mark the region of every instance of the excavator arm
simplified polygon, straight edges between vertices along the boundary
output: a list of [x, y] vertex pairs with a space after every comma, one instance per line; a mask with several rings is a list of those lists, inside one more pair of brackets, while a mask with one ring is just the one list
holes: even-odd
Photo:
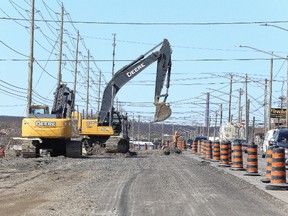
[[[171, 113], [170, 107], [166, 105], [166, 100], [168, 96], [168, 90], [170, 82], [171, 64], [171, 58], [172, 50], [168, 40], [164, 39], [163, 41], [152, 49], [145, 53], [129, 64], [125, 66], [117, 72], [115, 74], [110, 81], [106, 87], [104, 91], [102, 100], [101, 109], [99, 115], [99, 123], [103, 123], [109, 112], [112, 113], [114, 99], [117, 93], [120, 89], [123, 86], [151, 64], [157, 61], [157, 69], [155, 91], [154, 103], [156, 107], [156, 111], [154, 119], [155, 122], [162, 121], [170, 117]], [[167, 78], [166, 87], [166, 93], [162, 95], [161, 94], [164, 84], [166, 78]], [[161, 46], [160, 50], [155, 52], [151, 52], [155, 49], [160, 46]], [[161, 102], [159, 101], [162, 96], [165, 99]]]

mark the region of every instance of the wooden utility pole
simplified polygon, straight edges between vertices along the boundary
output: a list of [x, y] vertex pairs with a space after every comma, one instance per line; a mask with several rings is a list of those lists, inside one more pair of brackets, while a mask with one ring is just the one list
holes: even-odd
[[33, 76], [33, 72], [34, 54], [34, 20], [35, 4], [35, 0], [32, 0], [32, 6], [31, 17], [30, 34], [30, 60], [28, 66], [28, 84], [27, 101], [26, 116], [28, 117], [30, 110], [30, 109], [32, 102], [32, 90]]
[[223, 113], [222, 104], [220, 104], [220, 121], [219, 128], [221, 128], [222, 124], [223, 117]]
[[286, 123], [286, 127], [288, 127], [288, 55], [286, 58], [287, 63], [287, 67], [286, 82], [286, 114], [285, 112], [286, 116], [285, 115], [286, 119], [285, 117]]
[[77, 33], [76, 51], [75, 56], [75, 60], [74, 75], [74, 90], [73, 88], [74, 94], [74, 103], [72, 107], [74, 112], [75, 110], [75, 104], [76, 94], [77, 78], [78, 62], [78, 56], [79, 40], [79, 30]]
[[252, 135], [251, 133], [252, 137], [252, 143], [255, 143], [255, 116], [253, 117], [252, 130]]
[[228, 117], [228, 122], [231, 122], [231, 106], [232, 92], [232, 82], [233, 76], [231, 73], [230, 80], [230, 91], [229, 96], [229, 100], [228, 104], [229, 102]]
[[268, 116], [268, 130], [272, 129], [271, 128], [271, 116], [272, 100], [272, 90], [273, 74], [273, 58], [271, 58], [270, 69], [270, 80], [269, 84], [270, 82], [269, 89], [270, 89], [269, 92], [269, 101]]
[[112, 60], [112, 78], [114, 76], [115, 64], [115, 54], [116, 40], [116, 35], [114, 32], [113, 37], [113, 45], [112, 43], [113, 47]]
[[88, 57], [87, 66], [88, 64], [87, 72], [86, 87], [86, 119], [88, 119], [88, 112], [89, 96], [89, 87], [90, 71], [90, 52], [88, 49], [88, 55], [87, 59]]
[[241, 97], [243, 93], [243, 91], [240, 87], [239, 92], [239, 97], [238, 112], [238, 123], [240, 124], [242, 121], [242, 116], [241, 101]]
[[245, 120], [246, 124], [246, 128], [245, 132], [246, 136], [246, 141], [249, 142], [249, 117], [250, 103], [250, 99], [247, 99], [246, 112], [246, 122]]
[[215, 119], [214, 132], [214, 136], [213, 141], [215, 142], [216, 137], [216, 133], [217, 123], [218, 112], [216, 110], [215, 115]]
[[246, 118], [245, 116], [245, 128], [246, 140], [248, 143], [249, 136], [248, 138], [249, 133], [248, 130], [249, 132], [249, 106], [250, 100], [248, 98], [248, 77], [246, 73], [245, 82], [245, 98], [246, 100], [245, 105], [246, 103], [245, 108], [246, 106], [245, 114]]
[[101, 103], [100, 105], [101, 97], [101, 81], [102, 73], [100, 69], [99, 73], [99, 77], [98, 82], [99, 80], [98, 85], [98, 115], [100, 111], [100, 107]]
[[61, 70], [62, 64], [62, 53], [63, 37], [63, 29], [64, 13], [64, 7], [62, 2], [62, 5], [61, 10], [62, 8], [61, 15], [61, 21], [60, 36], [60, 40], [59, 47], [60, 45], [59, 54], [59, 59], [58, 72], [57, 87], [59, 87], [60, 86], [62, 77], [61, 74], [62, 68]]
[[264, 134], [266, 134], [267, 130], [267, 99], [268, 85], [268, 81], [269, 80], [265, 79], [265, 83], [264, 96]]

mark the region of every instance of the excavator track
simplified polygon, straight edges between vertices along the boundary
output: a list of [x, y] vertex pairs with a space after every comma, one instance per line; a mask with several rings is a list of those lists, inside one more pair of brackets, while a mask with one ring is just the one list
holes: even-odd
[[106, 152], [126, 153], [129, 152], [129, 148], [130, 148], [129, 144], [129, 140], [125, 139], [121, 136], [110, 136], [110, 138], [105, 142], [105, 146]]
[[33, 140], [23, 140], [22, 143], [22, 156], [25, 158], [36, 158], [37, 154], [36, 147], [37, 146], [33, 145]]

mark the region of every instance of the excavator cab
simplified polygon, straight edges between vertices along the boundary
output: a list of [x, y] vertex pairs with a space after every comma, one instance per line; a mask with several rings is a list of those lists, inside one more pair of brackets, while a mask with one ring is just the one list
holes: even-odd
[[45, 114], [49, 114], [49, 106], [43, 105], [32, 105], [31, 107], [30, 105], [29, 114], [43, 114], [41, 115]]

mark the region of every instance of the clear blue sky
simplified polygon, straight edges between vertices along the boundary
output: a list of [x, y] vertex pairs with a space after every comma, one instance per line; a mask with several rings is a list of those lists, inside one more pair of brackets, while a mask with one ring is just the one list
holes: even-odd
[[[85, 83], [87, 67], [87, 48], [96, 61], [90, 64], [91, 72], [90, 109], [97, 109], [97, 102], [99, 70], [103, 73], [101, 92], [111, 78], [113, 33], [116, 34], [116, 71], [166, 38], [170, 41], [173, 49], [171, 84], [168, 100], [171, 106], [173, 113], [166, 123], [186, 124], [190, 125], [204, 123], [206, 93], [211, 92], [210, 114], [214, 125], [215, 110], [219, 110], [219, 104], [223, 103], [223, 122], [227, 121], [228, 111], [229, 76], [233, 74], [233, 86], [232, 109], [233, 118], [237, 120], [238, 112], [238, 91], [241, 87], [244, 91], [244, 78], [247, 73], [249, 79], [248, 94], [251, 101], [250, 119], [255, 116], [258, 124], [263, 120], [264, 80], [270, 78], [270, 55], [239, 47], [240, 44], [271, 52], [284, 57], [288, 54], [288, 32], [271, 27], [262, 27], [258, 22], [267, 22], [282, 21], [274, 24], [288, 29], [288, 18], [287, 13], [288, 1], [248, 0], [239, 1], [227, 0], [217, 1], [211, 0], [193, 1], [189, 0], [181, 1], [126, 1], [112, 0], [100, 1], [92, 1], [84, 0], [80, 1], [62, 0], [65, 10], [64, 21], [79, 21], [73, 25], [68, 22], [64, 23], [64, 31], [63, 60], [74, 60], [76, 30], [79, 30], [81, 38], [80, 47], [79, 83], [77, 89], [76, 103], [80, 110], [85, 109], [86, 88]], [[1, 67], [0, 96], [0, 115], [25, 116], [26, 105], [29, 46], [29, 21], [14, 20], [14, 18], [29, 19], [31, 8], [30, 0], [5, 0], [1, 2], [0, 19], [0, 60]], [[38, 61], [34, 65], [33, 90], [39, 95], [33, 96], [34, 104], [44, 103], [50, 105], [56, 85], [58, 66], [58, 58], [59, 46], [57, 42], [59, 34], [59, 23], [36, 21], [34, 58]], [[156, 62], [121, 89], [117, 96], [117, 100], [128, 114], [136, 118], [140, 115], [142, 120], [149, 121], [153, 120], [154, 108], [153, 104]], [[279, 96], [286, 95], [286, 79], [287, 63], [283, 60], [274, 60], [273, 107], [279, 107]], [[61, 1], [53, 0], [48, 1], [36, 0], [36, 9], [35, 20], [59, 20], [60, 7]], [[72, 88], [74, 64], [72, 61], [62, 65], [63, 69], [62, 73], [63, 79]], [[266, 59], [264, 60], [240, 60], [238, 59]], [[246, 97], [242, 96], [242, 107]]]

